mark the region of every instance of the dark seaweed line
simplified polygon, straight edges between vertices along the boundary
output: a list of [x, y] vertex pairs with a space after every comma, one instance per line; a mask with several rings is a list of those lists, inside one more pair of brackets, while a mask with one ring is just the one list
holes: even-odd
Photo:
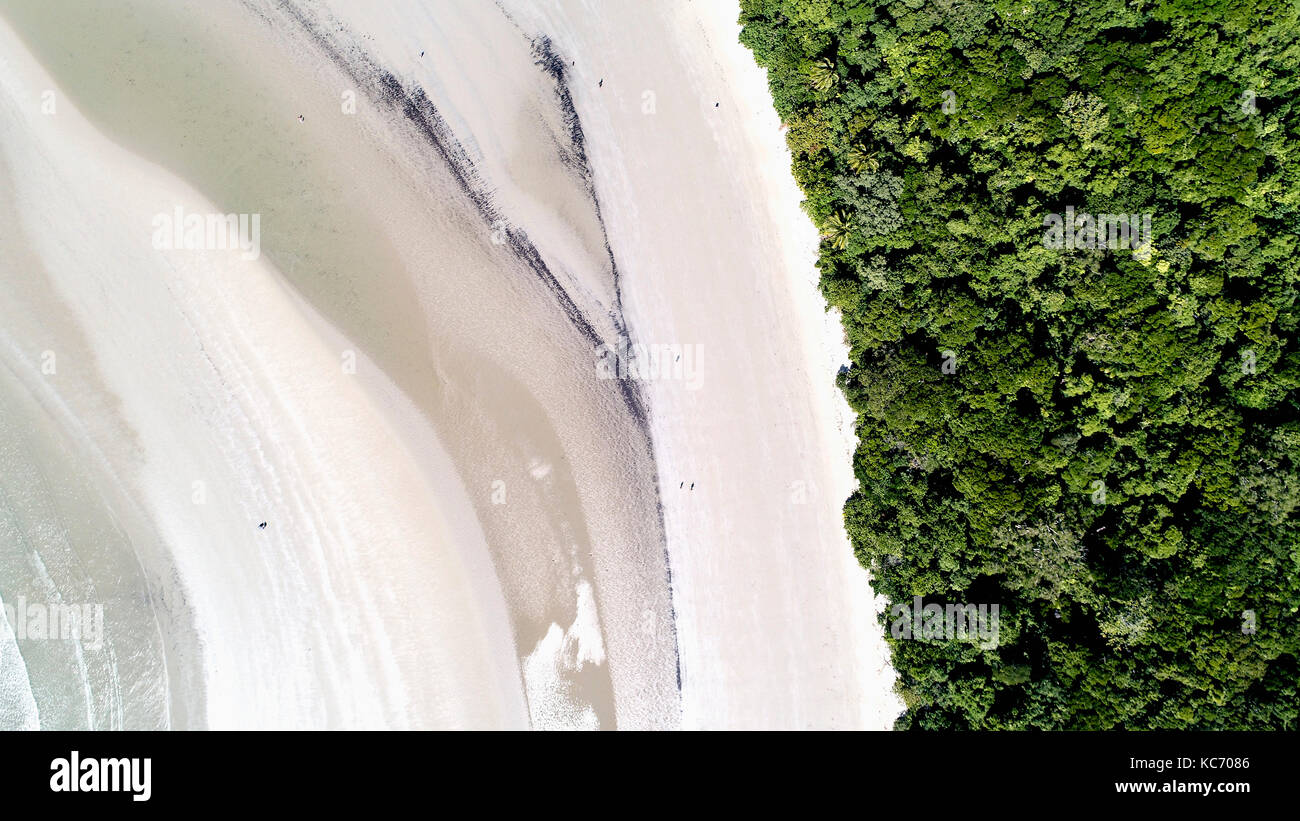
[[[569, 130], [573, 159], [565, 154], [561, 155], [570, 166], [581, 175], [587, 192], [592, 202], [609, 262], [615, 297], [615, 306], [610, 317], [621, 337], [632, 338], [623, 314], [621, 280], [615, 256], [612, 250], [595, 185], [594, 177], [585, 148], [585, 135], [568, 85], [566, 68], [563, 61], [555, 51], [551, 39], [543, 35], [532, 41], [535, 61], [555, 82], [558, 101], [566, 124]], [[662, 496], [656, 479], [655, 495], [661, 534], [665, 534], [664, 545], [664, 558], [669, 594], [670, 619], [676, 666], [676, 682], [680, 693], [682, 686], [681, 661], [677, 635], [675, 604], [671, 561], [667, 546]], [[653, 435], [646, 423], [644, 433], [653, 455]]]
[[543, 35], [532, 41], [535, 62], [555, 81], [557, 98], [571, 141], [571, 154], [561, 154], [564, 161], [580, 175], [592, 204], [601, 231], [604, 248], [608, 259], [615, 297], [615, 306], [609, 315], [620, 335], [631, 338], [623, 314], [620, 272], [609, 239], [590, 163], [586, 152], [585, 135], [568, 85], [567, 74], [563, 61], [555, 51], [551, 39]]

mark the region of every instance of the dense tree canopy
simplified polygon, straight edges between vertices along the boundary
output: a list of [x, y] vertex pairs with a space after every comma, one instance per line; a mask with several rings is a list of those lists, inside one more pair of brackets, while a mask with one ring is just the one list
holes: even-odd
[[[824, 295], [842, 314], [853, 361], [840, 382], [858, 416], [857, 489], [844, 510], [854, 549], [889, 602], [999, 602], [999, 644], [889, 638], [905, 702], [904, 728], [1300, 728], [1300, 352], [1296, 345], [1300, 267], [1300, 5], [1264, 0], [742, 0], [743, 41], [767, 70], [809, 214], [823, 231], [820, 265]], [[1046, 242], [1047, 223], [1069, 214], [1149, 215], [1148, 243], [1115, 248], [1080, 231], [1065, 248]]]

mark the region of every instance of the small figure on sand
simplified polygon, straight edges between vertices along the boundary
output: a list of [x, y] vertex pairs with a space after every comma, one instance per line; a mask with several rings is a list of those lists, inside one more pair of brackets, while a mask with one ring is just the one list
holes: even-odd
[[692, 482], [689, 489], [693, 491], [695, 482]]
[[305, 122], [305, 118], [304, 115], [300, 114], [299, 113], [298, 118], [300, 122]]
[[264, 529], [267, 527], [267, 523], [268, 522], [264, 521], [258, 525], [259, 529]]
[[598, 87], [603, 87], [603, 78], [601, 78], [598, 83]]
[[719, 107], [719, 103], [717, 102], [715, 102], [715, 108], [717, 108]]

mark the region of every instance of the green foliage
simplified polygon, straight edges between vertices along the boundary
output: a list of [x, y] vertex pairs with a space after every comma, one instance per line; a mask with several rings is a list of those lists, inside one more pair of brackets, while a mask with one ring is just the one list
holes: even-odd
[[833, 62], [828, 58], [823, 58], [810, 64], [808, 71], [809, 78], [814, 89], [820, 92], [827, 92], [834, 88], [839, 78]]
[[824, 236], [830, 243], [832, 248], [843, 250], [846, 246], [852, 230], [852, 224], [843, 211], [837, 211], [826, 220], [826, 229]]
[[[844, 507], [855, 553], [892, 605], [920, 596], [942, 601], [1000, 603], [999, 647], [889, 639], [907, 710], [901, 728], [1298, 728], [1300, 718], [1300, 351], [1296, 344], [1300, 266], [1300, 6], [1263, 0], [890, 0], [742, 0], [742, 40], [767, 70], [776, 108], [787, 125], [794, 173], [824, 239], [819, 263], [826, 301], [841, 311], [853, 362], [839, 382], [858, 417], [857, 490]], [[1149, 251], [1046, 247], [1043, 218], [1069, 207], [1091, 214], [1152, 214]]]

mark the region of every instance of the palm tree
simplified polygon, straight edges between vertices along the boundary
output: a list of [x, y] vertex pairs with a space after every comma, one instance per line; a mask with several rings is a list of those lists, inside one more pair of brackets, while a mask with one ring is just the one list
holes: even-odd
[[808, 74], [814, 88], [820, 92], [826, 92], [833, 88], [838, 80], [834, 62], [829, 58], [823, 58], [809, 65]]
[[822, 236], [830, 241], [832, 247], [838, 250], [843, 250], [846, 246], [852, 226], [850, 218], [842, 211], [837, 211], [828, 218], [826, 228]]
[[879, 167], [879, 163], [861, 142], [851, 145], [848, 154], [848, 163], [853, 173], [861, 173], [865, 170], [874, 173]]

